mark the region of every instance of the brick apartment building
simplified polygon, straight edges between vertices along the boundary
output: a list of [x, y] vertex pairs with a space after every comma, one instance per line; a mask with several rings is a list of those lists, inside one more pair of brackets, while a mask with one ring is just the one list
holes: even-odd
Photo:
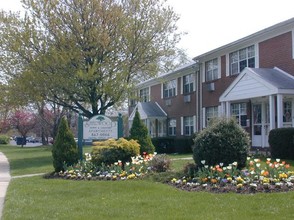
[[137, 92], [140, 102], [129, 101], [129, 119], [131, 124], [136, 108], [145, 122], [151, 136], [156, 137], [173, 136], [177, 137], [190, 136], [194, 133], [206, 127], [208, 122], [211, 118], [220, 116], [235, 117], [241, 126], [249, 132], [254, 147], [268, 147], [268, 134], [271, 129], [283, 127], [294, 127], [294, 18], [285, 21], [223, 46], [195, 57], [193, 62], [159, 77], [137, 84]]

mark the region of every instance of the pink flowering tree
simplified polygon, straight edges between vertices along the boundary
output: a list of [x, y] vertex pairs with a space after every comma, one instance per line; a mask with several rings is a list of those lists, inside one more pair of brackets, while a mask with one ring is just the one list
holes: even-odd
[[[18, 110], [11, 115], [10, 120], [10, 126], [18, 131], [21, 135], [24, 140], [25, 140], [26, 136], [28, 133], [30, 131], [35, 127], [36, 123], [36, 119], [35, 114], [31, 113], [32, 112], [26, 111]], [[22, 148], [24, 143], [22, 141]]]

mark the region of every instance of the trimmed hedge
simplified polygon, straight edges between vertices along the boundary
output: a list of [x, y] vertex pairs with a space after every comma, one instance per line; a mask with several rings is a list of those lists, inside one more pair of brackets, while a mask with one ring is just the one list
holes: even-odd
[[152, 138], [152, 142], [155, 147], [155, 151], [160, 154], [164, 153], [168, 154], [175, 153], [183, 154], [188, 153], [192, 153], [193, 138], [191, 137], [186, 138], [166, 137], [160, 137], [156, 138]]
[[131, 161], [131, 157], [136, 156], [140, 153], [140, 145], [134, 140], [127, 140], [123, 138], [121, 138], [117, 140], [111, 139], [104, 141], [93, 142], [92, 155], [92, 163], [99, 166], [103, 163], [107, 165], [111, 165], [119, 160], [121, 160], [124, 165], [125, 162], [129, 162]]
[[273, 158], [277, 158], [294, 160], [294, 128], [278, 128], [270, 131], [269, 136], [269, 142], [271, 155]]

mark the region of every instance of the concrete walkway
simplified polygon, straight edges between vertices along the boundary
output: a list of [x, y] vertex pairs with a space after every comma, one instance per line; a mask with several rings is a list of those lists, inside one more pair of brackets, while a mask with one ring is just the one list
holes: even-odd
[[0, 153], [0, 220], [2, 215], [4, 205], [6, 192], [11, 178], [10, 173], [10, 169], [8, 160], [5, 155], [1, 152]]

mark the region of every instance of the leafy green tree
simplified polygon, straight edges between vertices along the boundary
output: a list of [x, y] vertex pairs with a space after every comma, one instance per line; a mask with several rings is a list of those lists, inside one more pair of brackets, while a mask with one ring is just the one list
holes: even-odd
[[36, 0], [21, 0], [26, 9], [25, 16], [9, 12], [0, 11], [0, 68], [5, 74], [7, 82], [17, 88], [24, 90], [30, 88], [25, 94], [30, 98], [40, 99], [55, 103], [77, 112], [82, 111], [84, 116], [89, 118], [98, 114], [104, 114], [107, 109], [124, 100], [134, 84], [141, 80], [155, 76], [165, 64], [177, 57], [179, 51], [176, 47], [182, 34], [178, 33], [176, 23], [179, 18], [165, 0], [87, 0], [48, 0], [44, 1]]
[[64, 169], [64, 165], [69, 166], [73, 165], [73, 164], [77, 163], [78, 159], [78, 150], [77, 145], [74, 139], [74, 137], [70, 129], [69, 128], [67, 121], [65, 117], [64, 116], [61, 120], [58, 130], [58, 133], [53, 145], [52, 151], [53, 161], [53, 165], [56, 172], [63, 171]]
[[137, 110], [133, 121], [132, 126], [130, 130], [130, 138], [136, 140], [137, 140], [140, 145], [140, 153], [143, 154], [143, 152], [150, 153], [154, 153], [155, 149], [154, 145], [152, 143], [151, 138], [148, 134], [148, 130], [144, 123], [141, 121], [139, 112]]

